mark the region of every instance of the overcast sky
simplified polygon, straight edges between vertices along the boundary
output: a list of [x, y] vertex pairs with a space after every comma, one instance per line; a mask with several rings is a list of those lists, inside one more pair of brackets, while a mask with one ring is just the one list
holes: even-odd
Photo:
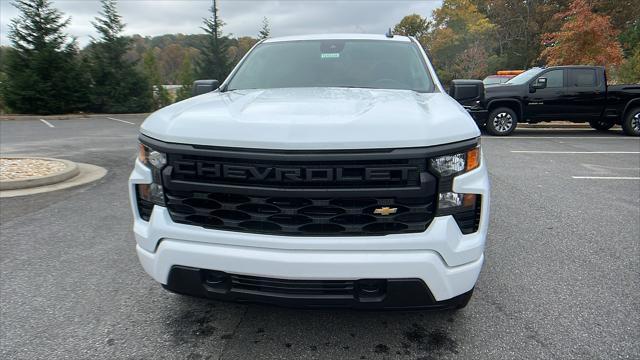
[[[224, 32], [236, 36], [256, 36], [261, 26], [262, 19], [265, 15], [270, 21], [273, 36], [320, 33], [352, 32], [363, 33], [383, 33], [406, 15], [416, 13], [426, 17], [441, 4], [441, 0], [356, 0], [344, 1], [322, 0], [282, 0], [278, 1], [232, 0], [218, 0], [220, 15], [225, 22]], [[125, 33], [149, 36], [171, 33], [202, 33], [200, 26], [210, 6], [210, 0], [119, 0], [119, 11], [127, 25]], [[99, 0], [53, 0], [53, 4], [71, 18], [71, 23], [67, 30], [69, 34], [76, 37], [81, 46], [86, 45], [95, 34], [91, 22], [99, 10]], [[10, 45], [7, 36], [9, 20], [17, 15], [17, 11], [11, 4], [11, 0], [0, 0], [0, 45]]]

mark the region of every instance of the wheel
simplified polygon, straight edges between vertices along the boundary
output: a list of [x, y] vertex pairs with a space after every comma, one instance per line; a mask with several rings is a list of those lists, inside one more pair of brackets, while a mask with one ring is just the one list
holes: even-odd
[[489, 116], [485, 127], [488, 133], [495, 136], [507, 136], [511, 134], [516, 128], [518, 119], [516, 113], [512, 109], [504, 107], [495, 109], [491, 112]]
[[635, 108], [628, 112], [627, 116], [625, 118], [622, 122], [622, 127], [625, 134], [631, 136], [640, 136], [640, 106], [639, 108]]
[[474, 288], [471, 289], [471, 290], [465, 293], [458, 296], [457, 298], [458, 302], [454, 309], [455, 310], [459, 310], [464, 308], [467, 306], [471, 299], [473, 294]]
[[592, 128], [599, 131], [606, 131], [610, 129], [614, 124], [610, 122], [604, 120], [598, 119], [600, 120], [591, 120], [589, 123]]

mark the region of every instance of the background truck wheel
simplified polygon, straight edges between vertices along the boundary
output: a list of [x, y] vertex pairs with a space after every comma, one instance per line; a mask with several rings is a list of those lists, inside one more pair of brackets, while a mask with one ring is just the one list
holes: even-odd
[[622, 126], [623, 130], [626, 135], [635, 136], [640, 136], [640, 107], [630, 110], [622, 122]]
[[600, 120], [591, 120], [589, 123], [592, 128], [599, 131], [606, 131], [610, 129], [614, 124], [610, 122], [603, 120], [598, 119]]
[[487, 132], [492, 135], [497, 136], [506, 136], [511, 134], [516, 128], [518, 119], [516, 113], [512, 109], [503, 107], [502, 108], [498, 108], [492, 111], [490, 114], [485, 127]]

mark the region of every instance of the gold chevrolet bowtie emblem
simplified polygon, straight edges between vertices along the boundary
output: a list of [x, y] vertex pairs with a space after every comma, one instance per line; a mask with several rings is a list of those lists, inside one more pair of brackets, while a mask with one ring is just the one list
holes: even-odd
[[387, 216], [391, 214], [395, 214], [397, 212], [397, 208], [383, 207], [382, 208], [378, 208], [374, 210], [374, 214], [385, 216]]

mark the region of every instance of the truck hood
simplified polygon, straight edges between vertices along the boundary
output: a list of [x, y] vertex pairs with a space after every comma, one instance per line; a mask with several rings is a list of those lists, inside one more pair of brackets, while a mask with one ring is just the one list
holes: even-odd
[[485, 86], [485, 98], [490, 99], [490, 98], [514, 96], [514, 94], [520, 94], [525, 89], [529, 86], [525, 84], [512, 84], [506, 83], [504, 84], [497, 84]]
[[440, 93], [421, 93], [405, 90], [356, 89], [351, 88], [289, 88], [285, 89], [247, 90], [208, 93], [171, 105], [150, 115], [141, 126], [141, 132], [150, 137], [167, 142], [228, 147], [293, 150], [311, 150], [415, 147], [437, 145], [465, 140], [479, 136], [480, 132], [468, 113], [448, 95]]

